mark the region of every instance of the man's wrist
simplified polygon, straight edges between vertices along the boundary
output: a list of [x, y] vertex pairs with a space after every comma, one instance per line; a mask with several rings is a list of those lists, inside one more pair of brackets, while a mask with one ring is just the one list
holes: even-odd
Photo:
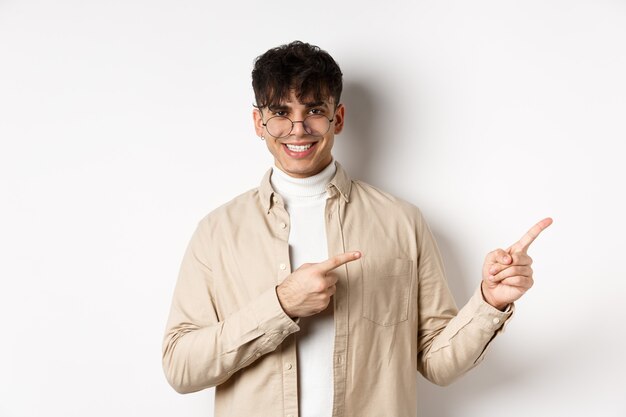
[[281, 307], [285, 313], [287, 315], [293, 320], [297, 319], [295, 318], [297, 317], [292, 316], [289, 312], [285, 305], [284, 298], [285, 300], [284, 288], [280, 286], [282, 285], [277, 285], [275, 288], [276, 293], [279, 303]]
[[486, 295], [484, 289], [485, 281], [481, 281], [481, 294], [484, 301], [493, 307], [503, 312], [505, 311], [510, 304], [511, 303], [503, 303], [505, 304], [494, 302], [496, 301], [491, 300], [491, 298]]

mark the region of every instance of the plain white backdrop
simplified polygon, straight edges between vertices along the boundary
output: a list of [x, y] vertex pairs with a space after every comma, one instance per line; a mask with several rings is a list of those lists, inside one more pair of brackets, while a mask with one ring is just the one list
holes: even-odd
[[552, 216], [555, 222], [532, 246], [536, 285], [517, 305], [516, 316], [492, 346], [484, 364], [448, 388], [434, 387], [422, 378], [417, 395], [421, 417], [536, 416], [626, 416], [625, 312], [626, 276], [624, 265], [626, 151], [626, 2], [617, 0], [419, 1], [217, 2], [149, 0], [0, 0], [0, 381], [0, 417], [213, 416], [213, 390], [182, 396], [167, 386], [161, 367], [161, 340], [180, 261], [195, 224], [206, 213], [257, 184], [272, 162], [263, 142], [255, 136], [251, 116], [253, 96], [249, 78], [254, 58], [270, 48], [299, 38], [327, 49], [343, 68], [347, 129], [337, 138], [335, 156], [353, 175], [420, 206], [434, 231], [445, 260], [450, 285], [461, 306], [479, 283], [482, 260], [489, 250], [510, 245], [541, 217]]

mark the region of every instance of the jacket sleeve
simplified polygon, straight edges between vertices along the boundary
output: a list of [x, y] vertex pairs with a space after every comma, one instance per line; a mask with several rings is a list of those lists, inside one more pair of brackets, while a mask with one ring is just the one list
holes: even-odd
[[224, 318], [218, 317], [213, 288], [213, 274], [208, 261], [209, 229], [206, 217], [199, 224], [188, 246], [183, 259], [175, 289], [162, 347], [162, 362], [165, 374], [170, 385], [179, 393], [193, 392], [221, 384], [239, 369], [249, 365], [263, 355], [272, 352], [290, 334], [299, 330], [298, 325], [282, 310], [274, 287], [269, 288], [245, 307]]
[[459, 312], [450, 292], [445, 277], [442, 259], [431, 230], [420, 214], [418, 229], [419, 248], [418, 259], [418, 354], [417, 363], [418, 369], [428, 380], [439, 385], [447, 385], [482, 361], [486, 348], [496, 335], [504, 329], [504, 325], [512, 315], [514, 307], [512, 304], [504, 313], [485, 302], [479, 286], [467, 304]]

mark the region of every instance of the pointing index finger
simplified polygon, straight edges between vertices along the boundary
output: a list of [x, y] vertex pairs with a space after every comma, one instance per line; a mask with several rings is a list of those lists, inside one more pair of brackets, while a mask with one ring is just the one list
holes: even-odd
[[514, 244], [509, 248], [509, 252], [526, 252], [531, 244], [539, 235], [543, 230], [552, 224], [553, 220], [549, 217], [540, 221], [536, 224], [530, 229], [526, 233], [519, 241]]
[[337, 268], [342, 265], [360, 258], [361, 253], [357, 251], [355, 252], [349, 252], [333, 256], [327, 260], [322, 262], [317, 265], [325, 274]]

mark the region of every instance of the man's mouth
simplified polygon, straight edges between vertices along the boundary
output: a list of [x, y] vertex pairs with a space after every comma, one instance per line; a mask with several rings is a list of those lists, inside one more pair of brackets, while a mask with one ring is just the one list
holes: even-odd
[[289, 143], [282, 143], [284, 151], [289, 158], [302, 159], [307, 158], [315, 152], [316, 148], [318, 142], [310, 142], [306, 143], [297, 144]]
[[308, 144], [301, 145], [285, 144], [285, 145], [290, 151], [299, 153], [304, 152], [311, 148], [314, 144], [315, 143], [306, 143]]

